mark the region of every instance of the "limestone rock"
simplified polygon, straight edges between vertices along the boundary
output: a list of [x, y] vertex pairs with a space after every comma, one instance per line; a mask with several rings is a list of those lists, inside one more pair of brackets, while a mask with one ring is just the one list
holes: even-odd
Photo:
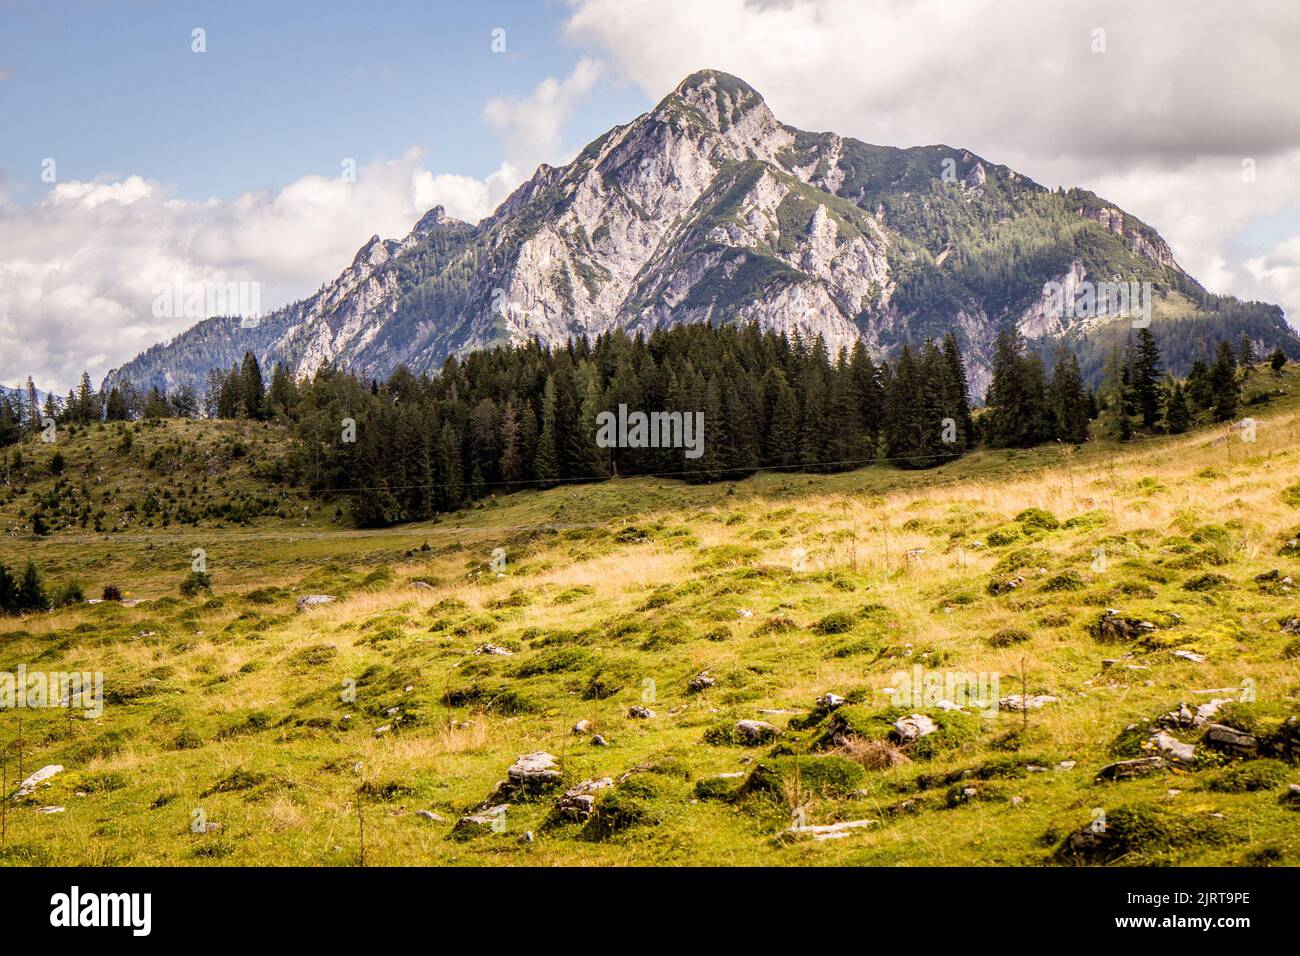
[[861, 819], [841, 822], [833, 824], [792, 826], [781, 834], [780, 838], [784, 840], [811, 839], [818, 842], [845, 838], [856, 832], [877, 825], [878, 821], [869, 819]]
[[707, 670], [695, 676], [688, 682], [687, 689], [689, 693], [698, 693], [716, 684], [716, 679], [708, 675]]
[[614, 785], [613, 779], [609, 777], [588, 779], [567, 790], [557, 801], [555, 809], [558, 816], [565, 819], [580, 822], [585, 821], [594, 811], [594, 806], [597, 793]]
[[1117, 781], [1130, 779], [1154, 773], [1167, 768], [1167, 761], [1161, 756], [1150, 756], [1120, 761], [1103, 767], [1098, 774], [1098, 779]]
[[912, 714], [901, 718], [894, 723], [891, 736], [897, 743], [906, 744], [922, 737], [936, 732], [938, 728], [933, 719], [923, 714]]
[[36, 771], [24, 779], [13, 796], [14, 800], [24, 799], [32, 795], [40, 784], [44, 782], [63, 771], [64, 767], [60, 765], [48, 765]]
[[752, 745], [761, 744], [769, 741], [780, 735], [781, 731], [771, 724], [763, 721], [753, 720], [741, 720], [735, 724], [734, 729], [737, 737], [744, 743]]
[[1040, 709], [1047, 704], [1058, 702], [1058, 698], [1050, 695], [1029, 695], [1025, 697], [1016, 693], [999, 699], [999, 709], [1020, 712], [1027, 710], [1033, 710]]
[[303, 611], [315, 607], [334, 602], [337, 598], [333, 595], [321, 594], [309, 594], [298, 599], [296, 603], [296, 610]]
[[1190, 764], [1195, 758], [1196, 749], [1194, 745], [1182, 742], [1162, 730], [1152, 738], [1152, 744], [1159, 752], [1163, 756], [1177, 763]]
[[491, 807], [481, 812], [462, 817], [458, 820], [453, 829], [453, 835], [459, 838], [465, 838], [482, 835], [487, 833], [504, 831], [508, 805], [504, 804]]
[[1232, 727], [1216, 723], [1209, 726], [1202, 738], [1203, 743], [1212, 748], [1233, 756], [1251, 758], [1258, 756], [1258, 741], [1254, 736]]

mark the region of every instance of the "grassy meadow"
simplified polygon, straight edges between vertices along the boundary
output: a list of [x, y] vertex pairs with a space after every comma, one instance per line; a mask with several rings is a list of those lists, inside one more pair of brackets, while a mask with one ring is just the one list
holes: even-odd
[[[929, 472], [879, 466], [831, 475], [765, 473], [735, 484], [694, 485], [644, 478], [507, 494], [437, 522], [353, 531], [342, 506], [283, 489], [272, 479], [285, 442], [274, 426], [211, 421], [96, 427], [23, 448], [29, 471], [0, 492], [0, 560], [12, 569], [33, 558], [51, 585], [77, 580], [91, 599], [112, 584], [127, 598], [0, 620], [0, 671], [84, 671], [104, 674], [103, 715], [91, 718], [64, 708], [0, 712], [7, 789], [49, 763], [65, 768], [24, 800], [6, 800], [0, 861], [10, 865], [1002, 865], [1105, 864], [1300, 865], [1300, 815], [1287, 787], [1300, 781], [1300, 629], [1283, 626], [1300, 608], [1287, 578], [1300, 573], [1300, 372], [1277, 379], [1259, 370], [1247, 391], [1270, 394], [1244, 411], [1258, 422], [1253, 442], [1223, 426], [1121, 445], [978, 451]], [[1258, 756], [1233, 756], [1202, 741], [1204, 726], [1167, 728], [1196, 754], [1118, 781], [1097, 779], [1103, 766], [1151, 755], [1160, 715], [1225, 699], [1216, 718], [1259, 741]], [[931, 702], [897, 707], [888, 691], [919, 665], [925, 672], [997, 675], [1000, 694], [1055, 698], [1027, 712], [950, 710]], [[522, 753], [552, 754], [563, 782], [514, 794], [496, 827], [466, 825]], [[556, 811], [566, 787], [608, 776], [587, 818]], [[938, 729], [909, 743], [889, 739], [896, 719], [926, 714]], [[195, 549], [202, 549], [213, 589], [181, 595]], [[23, 533], [38, 497], [53, 517], [49, 535]], [[1104, 835], [1071, 856], [1068, 838], [1100, 818]], [[752, 743], [735, 726], [742, 719], [770, 723], [775, 737]], [[872, 821], [825, 841], [803, 826]], [[298, 610], [306, 594], [334, 595], [334, 602]]]

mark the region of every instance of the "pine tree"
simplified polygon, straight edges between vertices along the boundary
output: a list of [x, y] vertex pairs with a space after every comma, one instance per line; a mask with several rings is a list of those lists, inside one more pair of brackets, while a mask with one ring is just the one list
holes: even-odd
[[1187, 431], [1191, 423], [1191, 416], [1183, 387], [1180, 382], [1174, 381], [1169, 393], [1169, 397], [1165, 413], [1165, 430], [1171, 434], [1180, 434]]
[[1214, 415], [1216, 421], [1227, 421], [1235, 417], [1240, 400], [1241, 385], [1237, 375], [1237, 357], [1228, 341], [1219, 341], [1215, 363], [1210, 371], [1209, 382], [1213, 398]]
[[1144, 428], [1152, 428], [1159, 418], [1161, 390], [1160, 385], [1162, 374], [1160, 367], [1161, 354], [1150, 328], [1138, 329], [1136, 345], [1134, 349], [1129, 384], [1133, 394], [1133, 412], [1140, 415]]
[[502, 482], [506, 483], [506, 491], [513, 490], [510, 486], [519, 481], [522, 475], [522, 459], [520, 447], [520, 431], [519, 418], [512, 399], [508, 399], [502, 416], [501, 435], [502, 449], [500, 461], [500, 475]]
[[244, 417], [256, 420], [263, 418], [264, 394], [264, 387], [261, 372], [256, 358], [251, 351], [245, 351], [239, 374], [239, 399], [242, 405]]
[[1132, 433], [1132, 425], [1126, 408], [1123, 369], [1124, 365], [1118, 346], [1114, 346], [1105, 368], [1098, 398], [1099, 410], [1099, 432], [1102, 437], [1114, 441], [1127, 441]]
[[553, 487], [560, 476], [560, 466], [557, 447], [558, 441], [557, 437], [556, 388], [554, 375], [547, 375], [542, 401], [541, 425], [534, 465], [535, 475], [542, 487]]
[[123, 396], [120, 390], [115, 386], [110, 390], [106, 404], [105, 415], [107, 421], [125, 421], [130, 416]]
[[765, 461], [772, 466], [791, 466], [798, 460], [799, 404], [797, 395], [787, 382], [783, 372], [775, 366], [770, 368], [765, 379], [765, 405], [770, 407], [769, 423], [766, 433]]
[[1048, 398], [1055, 439], [1068, 444], [1081, 444], [1088, 439], [1088, 400], [1084, 390], [1077, 358], [1062, 345], [1058, 346], [1051, 379], [1048, 389]]
[[959, 428], [960, 447], [963, 451], [973, 440], [973, 421], [969, 403], [969, 384], [962, 355], [955, 335], [950, 332], [944, 338], [942, 347], [944, 357], [949, 367], [949, 379], [947, 405], [953, 412]]
[[15, 608], [20, 612], [39, 611], [48, 610], [50, 606], [40, 575], [33, 561], [28, 560], [18, 585], [15, 603]]
[[1280, 347], [1276, 347], [1270, 358], [1270, 366], [1274, 375], [1280, 377], [1287, 361], [1286, 355]]
[[18, 612], [18, 583], [14, 579], [5, 565], [0, 562], [0, 614], [12, 614]]
[[1243, 381], [1248, 381], [1257, 359], [1253, 343], [1248, 333], [1243, 333], [1241, 337], [1238, 352], [1238, 360], [1241, 368]]
[[991, 444], [1007, 447], [1028, 447], [1046, 438], [1049, 433], [1046, 411], [1044, 374], [1041, 360], [1035, 355], [1023, 355], [1020, 334], [1013, 329], [1000, 332], [995, 344], [991, 380], [986, 399], [988, 422], [987, 435]]
[[[102, 413], [102, 408], [99, 394], [93, 387], [88, 371], [83, 371], [76, 393], [74, 420], [83, 423], [92, 423], [100, 420]], [[71, 400], [69, 411], [73, 411]]]

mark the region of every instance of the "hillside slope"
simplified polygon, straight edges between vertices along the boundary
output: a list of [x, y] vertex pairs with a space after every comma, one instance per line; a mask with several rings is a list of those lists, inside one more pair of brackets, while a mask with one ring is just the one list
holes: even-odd
[[[91, 593], [114, 582], [144, 601], [90, 605], [0, 622], [0, 667], [103, 672], [104, 713], [88, 718], [53, 709], [23, 713], [26, 770], [57, 763], [65, 768], [9, 812], [7, 864], [530, 864], [1031, 865], [1056, 862], [1237, 865], [1300, 864], [1300, 828], [1287, 784], [1300, 783], [1300, 639], [1293, 580], [1300, 571], [1300, 378], [1288, 373], [1280, 397], [1257, 407], [1255, 442], [1221, 428], [1132, 444], [979, 452], [922, 474], [876, 467], [830, 476], [764, 474], [735, 485], [684, 486], [640, 479], [509, 495], [440, 522], [367, 532], [281, 527], [155, 529], [145, 550], [70, 530], [37, 540], [7, 538], [0, 561], [35, 560], [54, 581], [77, 576]], [[998, 678], [998, 698], [1050, 697], [1028, 713], [945, 709], [935, 697], [896, 704], [919, 667], [922, 675]], [[176, 594], [194, 547], [206, 548], [215, 592], [188, 599]], [[918, 713], [938, 728], [908, 743], [888, 740], [894, 722]], [[831, 840], [790, 828], [866, 820]], [[520, 765], [521, 788], [497, 788], [521, 754], [551, 754]], [[1097, 779], [1108, 765], [1151, 757], [1119, 780]], [[1213, 720], [1236, 731], [1211, 733], [1193, 714], [1213, 701]], [[294, 608], [310, 592], [337, 598], [312, 610]], [[16, 741], [16, 714], [0, 723], [5, 743]]]

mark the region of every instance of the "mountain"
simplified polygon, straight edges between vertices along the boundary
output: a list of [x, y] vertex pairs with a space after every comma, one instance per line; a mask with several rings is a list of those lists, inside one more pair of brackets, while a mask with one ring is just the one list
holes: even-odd
[[[29, 398], [27, 390], [25, 386], [17, 387], [11, 387], [0, 385], [0, 394], [4, 395], [10, 402], [17, 402], [21, 403], [22, 407], [26, 407]], [[48, 394], [45, 390], [36, 389], [36, 395], [38, 404], [43, 406], [47, 398]]]
[[1044, 285], [1056, 281], [1070, 302], [1083, 302], [1090, 282], [1151, 282], [1153, 328], [1176, 372], [1210, 351], [1216, 340], [1249, 334], [1258, 350], [1280, 347], [1300, 358], [1300, 341], [1277, 307], [1211, 295], [1178, 265], [1167, 243], [1151, 227], [1086, 190], [1052, 190], [961, 148], [875, 146], [831, 133], [808, 133], [780, 123], [755, 89], [733, 76], [710, 70], [691, 75], [650, 112], [599, 137], [565, 167], [543, 166], [477, 226], [450, 219], [436, 206], [401, 241], [370, 239], [340, 276], [313, 295], [264, 317], [255, 329], [241, 328], [239, 318], [213, 317], [108, 374], [104, 385], [202, 385], [208, 369], [229, 367], [250, 349], [265, 367], [278, 362], [305, 376], [330, 361], [378, 377], [404, 363], [417, 372], [436, 367], [450, 355], [535, 336], [551, 345], [620, 328], [632, 333], [684, 321], [758, 322], [762, 327], [822, 337], [833, 351], [862, 338], [873, 349], [889, 352], [902, 342], [955, 330], [967, 356], [973, 393], [983, 394], [996, 333], [1014, 325], [1045, 352], [1062, 337], [1084, 353], [1084, 366], [1095, 374], [1103, 354], [1131, 328], [1131, 321], [1103, 305], [1082, 317], [1054, 304]]

